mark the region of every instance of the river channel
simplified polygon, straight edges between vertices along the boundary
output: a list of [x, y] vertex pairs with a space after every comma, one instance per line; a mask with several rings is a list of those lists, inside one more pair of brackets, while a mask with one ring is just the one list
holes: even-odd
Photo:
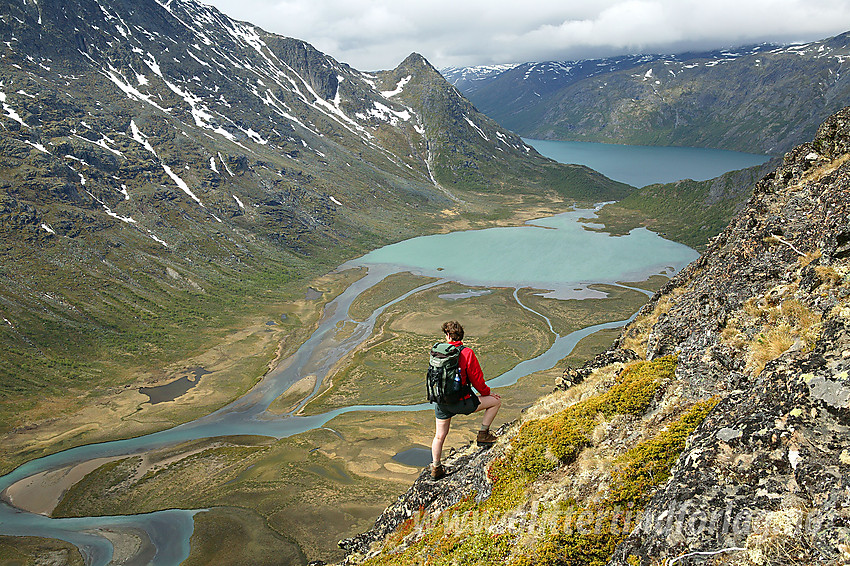
[[[449, 281], [478, 286], [544, 289], [559, 298], [582, 298], [599, 293], [587, 287], [592, 283], [642, 280], [654, 274], [672, 275], [698, 256], [694, 251], [641, 228], [619, 238], [587, 228], [593, 227], [581, 217], [593, 217], [593, 210], [578, 210], [513, 228], [498, 228], [418, 238], [383, 248], [344, 265], [339, 270], [366, 266], [369, 272], [327, 305], [317, 330], [299, 349], [241, 398], [209, 415], [171, 429], [137, 438], [82, 446], [31, 461], [0, 479], [0, 492], [35, 475], [95, 460], [132, 455], [196, 439], [246, 434], [283, 438], [320, 427], [341, 414], [353, 411], [418, 411], [430, 409], [430, 405], [355, 405], [314, 416], [295, 416], [295, 412], [317, 393], [333, 365], [369, 336], [379, 315], [391, 305], [421, 291]], [[44, 537], [65, 540], [79, 547], [88, 565], [108, 565], [113, 555], [112, 543], [98, 533], [105, 530], [145, 532], [156, 551], [149, 564], [173, 566], [188, 558], [194, 515], [202, 510], [170, 510], [141, 515], [58, 519], [17, 509], [5, 499], [0, 504], [0, 534]], [[438, 278], [378, 308], [363, 322], [351, 321], [347, 309], [360, 294], [393, 273], [408, 271]], [[583, 329], [562, 337], [548, 323], [554, 339], [549, 350], [488, 381], [491, 387], [504, 387], [531, 373], [551, 368], [569, 353], [580, 339], [602, 329], [620, 327], [627, 321], [616, 321]], [[292, 385], [308, 375], [319, 376], [313, 393], [288, 415], [276, 415], [266, 412], [271, 403]], [[476, 261], [457, 262], [434, 250], [461, 249]], [[355, 328], [341, 337], [337, 330], [344, 323]], [[515, 290], [516, 302], [523, 306]]]

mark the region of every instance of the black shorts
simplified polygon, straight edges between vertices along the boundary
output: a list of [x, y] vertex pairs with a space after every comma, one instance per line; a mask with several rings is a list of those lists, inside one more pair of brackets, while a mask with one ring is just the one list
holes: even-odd
[[468, 415], [474, 413], [480, 404], [479, 398], [473, 394], [468, 398], [452, 404], [435, 404], [435, 415], [437, 419], [444, 420], [459, 414]]

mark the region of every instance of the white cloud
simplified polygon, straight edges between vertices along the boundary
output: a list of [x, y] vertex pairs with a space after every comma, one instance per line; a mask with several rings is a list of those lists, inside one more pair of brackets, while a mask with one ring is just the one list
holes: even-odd
[[413, 50], [422, 54], [436, 66], [463, 65], [573, 59], [640, 52], [670, 53], [693, 49], [729, 47], [766, 41], [783, 43], [821, 39], [850, 30], [850, 0], [608, 0], [527, 0], [523, 2], [494, 2], [490, 0], [266, 0], [204, 0], [234, 18], [258, 24], [268, 31], [304, 40], [337, 59], [362, 70], [393, 68]]

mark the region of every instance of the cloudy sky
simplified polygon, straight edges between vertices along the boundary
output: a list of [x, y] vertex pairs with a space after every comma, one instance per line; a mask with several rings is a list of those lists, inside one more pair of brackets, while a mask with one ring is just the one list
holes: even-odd
[[254, 23], [268, 31], [305, 40], [326, 53], [361, 70], [392, 69], [414, 50], [438, 67], [588, 58], [639, 52], [677, 53], [689, 50], [728, 47], [764, 42], [789, 43], [811, 41], [850, 31], [850, 0], [201, 0], [218, 8], [229, 16]]

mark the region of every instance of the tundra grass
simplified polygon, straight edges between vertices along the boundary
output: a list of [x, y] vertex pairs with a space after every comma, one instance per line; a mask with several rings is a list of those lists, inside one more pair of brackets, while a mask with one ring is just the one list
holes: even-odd
[[519, 306], [508, 289], [497, 289], [488, 294], [456, 300], [441, 299], [440, 295], [466, 291], [470, 288], [451, 283], [420, 292], [390, 307], [379, 317], [372, 337], [338, 365], [331, 378], [329, 387], [306, 406], [306, 413], [317, 414], [338, 407], [360, 404], [415, 404], [423, 401], [423, 379], [428, 350], [433, 343], [445, 339], [441, 329], [442, 322], [452, 319], [462, 321], [466, 332], [464, 343], [475, 350], [486, 378], [495, 377], [525, 359], [531, 358], [549, 349], [553, 339], [543, 320]]
[[33, 537], [22, 537], [0, 536], [0, 566], [40, 566], [44, 564], [61, 564], [67, 566], [84, 566], [84, 560], [78, 549], [72, 544], [58, 540]]

